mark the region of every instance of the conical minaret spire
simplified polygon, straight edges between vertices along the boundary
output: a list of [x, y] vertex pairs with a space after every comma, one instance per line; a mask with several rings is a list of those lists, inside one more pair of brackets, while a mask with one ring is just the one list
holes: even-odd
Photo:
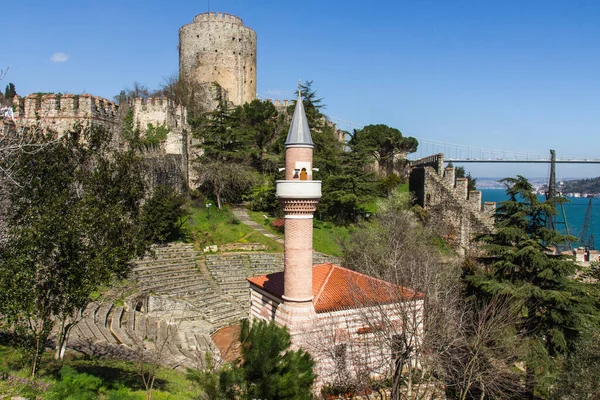
[[290, 127], [285, 144], [286, 147], [292, 145], [301, 145], [314, 146], [311, 135], [300, 91], [299, 89], [297, 103], [296, 104]]
[[276, 314], [276, 321], [283, 325], [287, 325], [292, 333], [297, 325], [303, 325], [310, 322], [315, 315], [314, 307], [312, 303], [313, 294], [312, 289], [312, 264], [313, 216], [318, 202], [321, 196], [321, 182], [312, 180], [313, 143], [299, 89], [298, 97], [285, 145], [286, 180], [277, 181], [277, 196], [281, 202], [285, 218], [284, 259], [284, 287], [283, 302], [278, 308]]

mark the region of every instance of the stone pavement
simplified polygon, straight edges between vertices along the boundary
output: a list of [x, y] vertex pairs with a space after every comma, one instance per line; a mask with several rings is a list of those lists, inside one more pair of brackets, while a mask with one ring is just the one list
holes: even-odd
[[245, 205], [232, 205], [232, 211], [237, 218], [244, 224], [250, 227], [257, 232], [265, 236], [282, 244], [284, 243], [283, 238], [270, 232], [261, 225], [251, 219], [249, 216]]

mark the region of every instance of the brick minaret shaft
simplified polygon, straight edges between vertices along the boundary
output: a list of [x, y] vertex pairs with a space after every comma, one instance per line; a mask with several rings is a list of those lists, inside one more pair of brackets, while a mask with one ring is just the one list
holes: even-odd
[[[312, 277], [313, 237], [313, 215], [316, 209], [318, 199], [302, 198], [300, 193], [297, 199], [285, 198], [280, 199], [285, 217], [284, 258], [284, 300], [295, 302], [312, 302]], [[301, 171], [296, 171], [300, 168], [295, 168], [296, 163], [307, 163], [312, 170], [312, 147], [296, 145], [291, 145], [286, 147], [286, 181], [299, 180]], [[306, 181], [312, 180], [312, 175], [307, 173]]]
[[284, 302], [277, 310], [276, 319], [280, 324], [287, 325], [292, 332], [296, 326], [308, 323], [315, 314], [313, 303], [312, 281], [313, 233], [313, 216], [318, 202], [321, 196], [321, 182], [312, 180], [313, 144], [301, 97], [299, 96], [285, 145], [285, 165], [286, 175], [285, 180], [277, 182], [277, 195], [282, 206], [285, 217], [284, 259], [284, 291], [283, 298]]

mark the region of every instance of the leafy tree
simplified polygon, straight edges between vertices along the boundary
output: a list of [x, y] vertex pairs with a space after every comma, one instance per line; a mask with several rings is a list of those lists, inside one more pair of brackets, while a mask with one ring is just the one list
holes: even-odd
[[[570, 278], [578, 269], [571, 257], [555, 253], [548, 245], [564, 243], [568, 238], [559, 232], [547, 229], [546, 216], [556, 214], [556, 199], [540, 201], [534, 193], [531, 184], [522, 176], [503, 179], [509, 200], [502, 202], [497, 210], [495, 232], [482, 237], [487, 253], [481, 260], [483, 269], [472, 268], [466, 272], [469, 293], [484, 298], [495, 296], [503, 296], [522, 305], [518, 328], [529, 340], [530, 354], [527, 367], [527, 389], [533, 392], [534, 378], [542, 379], [551, 369], [558, 357], [573, 350], [579, 336], [586, 326], [593, 325], [599, 313], [596, 302], [586, 287]], [[538, 390], [547, 390], [542, 385], [538, 385]]]
[[153, 194], [144, 205], [142, 209], [141, 220], [142, 232], [148, 240], [159, 242], [164, 242], [169, 238], [173, 238], [181, 235], [181, 229], [190, 212], [186, 208], [186, 199], [184, 195], [177, 193], [174, 189], [169, 186], [160, 186], [155, 189]]
[[554, 399], [568, 400], [587, 399], [596, 399], [600, 398], [600, 381], [598, 378], [600, 375], [600, 335], [597, 330], [596, 332], [585, 332], [576, 345], [575, 351], [570, 354], [561, 373], [558, 377], [552, 397]]
[[206, 162], [197, 163], [195, 167], [197, 174], [196, 182], [201, 190], [215, 198], [219, 209], [221, 209], [225, 199], [236, 202], [241, 201], [243, 197], [252, 187], [256, 181], [256, 177], [251, 169], [241, 164], [222, 162], [224, 161], [210, 161]]
[[365, 152], [370, 154], [377, 160], [379, 167], [379, 171], [389, 175], [393, 173], [394, 165], [396, 157], [402, 153], [408, 153], [416, 151], [419, 142], [414, 137], [403, 137], [399, 130], [383, 124], [369, 125], [359, 130], [355, 130], [348, 144], [356, 151]]
[[[460, 166], [455, 168], [455, 177], [458, 178], [467, 178], [468, 180], [468, 189], [469, 191], [473, 190], [477, 190], [476, 189], [477, 178], [472, 177], [471, 172], [465, 173], [465, 170], [463, 166]], [[448, 167], [452, 167], [452, 163], [448, 163]]]
[[320, 202], [319, 213], [323, 213], [327, 218], [331, 219], [338, 224], [344, 224], [357, 221], [358, 217], [366, 213], [365, 206], [373, 197], [377, 190], [377, 182], [374, 174], [368, 167], [369, 160], [360, 153], [355, 152], [340, 153], [339, 162], [335, 169], [330, 170], [330, 173], [323, 178], [323, 196]]
[[143, 255], [147, 248], [139, 233], [139, 216], [144, 190], [141, 159], [129, 151], [121, 152], [110, 149], [110, 136], [105, 130], [94, 128], [71, 131], [51, 145], [42, 147], [35, 153], [22, 153], [17, 160], [15, 174], [21, 185], [14, 186], [10, 194], [11, 209], [7, 216], [9, 238], [0, 249], [0, 313], [32, 350], [32, 374], [37, 371], [41, 354], [51, 329], [57, 327], [56, 358], [63, 358], [69, 333], [77, 320], [77, 314], [83, 311], [90, 301], [90, 293], [118, 278], [123, 277], [129, 270], [132, 259]]
[[285, 132], [285, 122], [282, 114], [280, 115], [274, 105], [270, 102], [265, 102], [258, 100], [253, 100], [252, 102], [243, 104], [234, 110], [232, 116], [235, 122], [236, 128], [242, 132], [241, 136], [249, 138], [250, 152], [250, 163], [257, 170], [264, 173], [276, 171], [276, 163], [280, 156], [272, 153], [272, 151], [277, 139], [283, 136]]
[[291, 339], [288, 329], [277, 326], [274, 322], [255, 321], [251, 326], [249, 320], [242, 320], [240, 333], [241, 353], [240, 359], [231, 365], [227, 365], [215, 372], [193, 373], [189, 376], [201, 385], [204, 391], [213, 398], [231, 399], [235, 398], [252, 399], [312, 399], [311, 391], [315, 376], [313, 372], [314, 362], [309, 354], [302, 350], [290, 351]]
[[6, 105], [11, 105], [14, 98], [17, 94], [16, 92], [15, 85], [11, 82], [6, 85], [4, 93], [4, 101]]
[[216, 84], [216, 94], [217, 106], [213, 111], [205, 114], [201, 117], [190, 121], [193, 128], [193, 136], [201, 141], [202, 155], [198, 158], [199, 163], [212, 162], [237, 163], [246, 163], [250, 155], [250, 142], [249, 133], [239, 127], [232, 115], [232, 111], [224, 97], [220, 86]]

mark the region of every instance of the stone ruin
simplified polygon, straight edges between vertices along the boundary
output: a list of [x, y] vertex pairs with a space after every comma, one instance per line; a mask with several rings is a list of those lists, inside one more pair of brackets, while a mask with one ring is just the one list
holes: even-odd
[[429, 215], [428, 224], [460, 254], [465, 254], [471, 246], [474, 236], [490, 232], [493, 228], [496, 202], [486, 202], [482, 204], [482, 192], [477, 190], [468, 191], [468, 178], [456, 178], [454, 168], [444, 168], [444, 155], [440, 153], [411, 162], [411, 168], [409, 182], [409, 191], [414, 195], [414, 204], [421, 206]]

